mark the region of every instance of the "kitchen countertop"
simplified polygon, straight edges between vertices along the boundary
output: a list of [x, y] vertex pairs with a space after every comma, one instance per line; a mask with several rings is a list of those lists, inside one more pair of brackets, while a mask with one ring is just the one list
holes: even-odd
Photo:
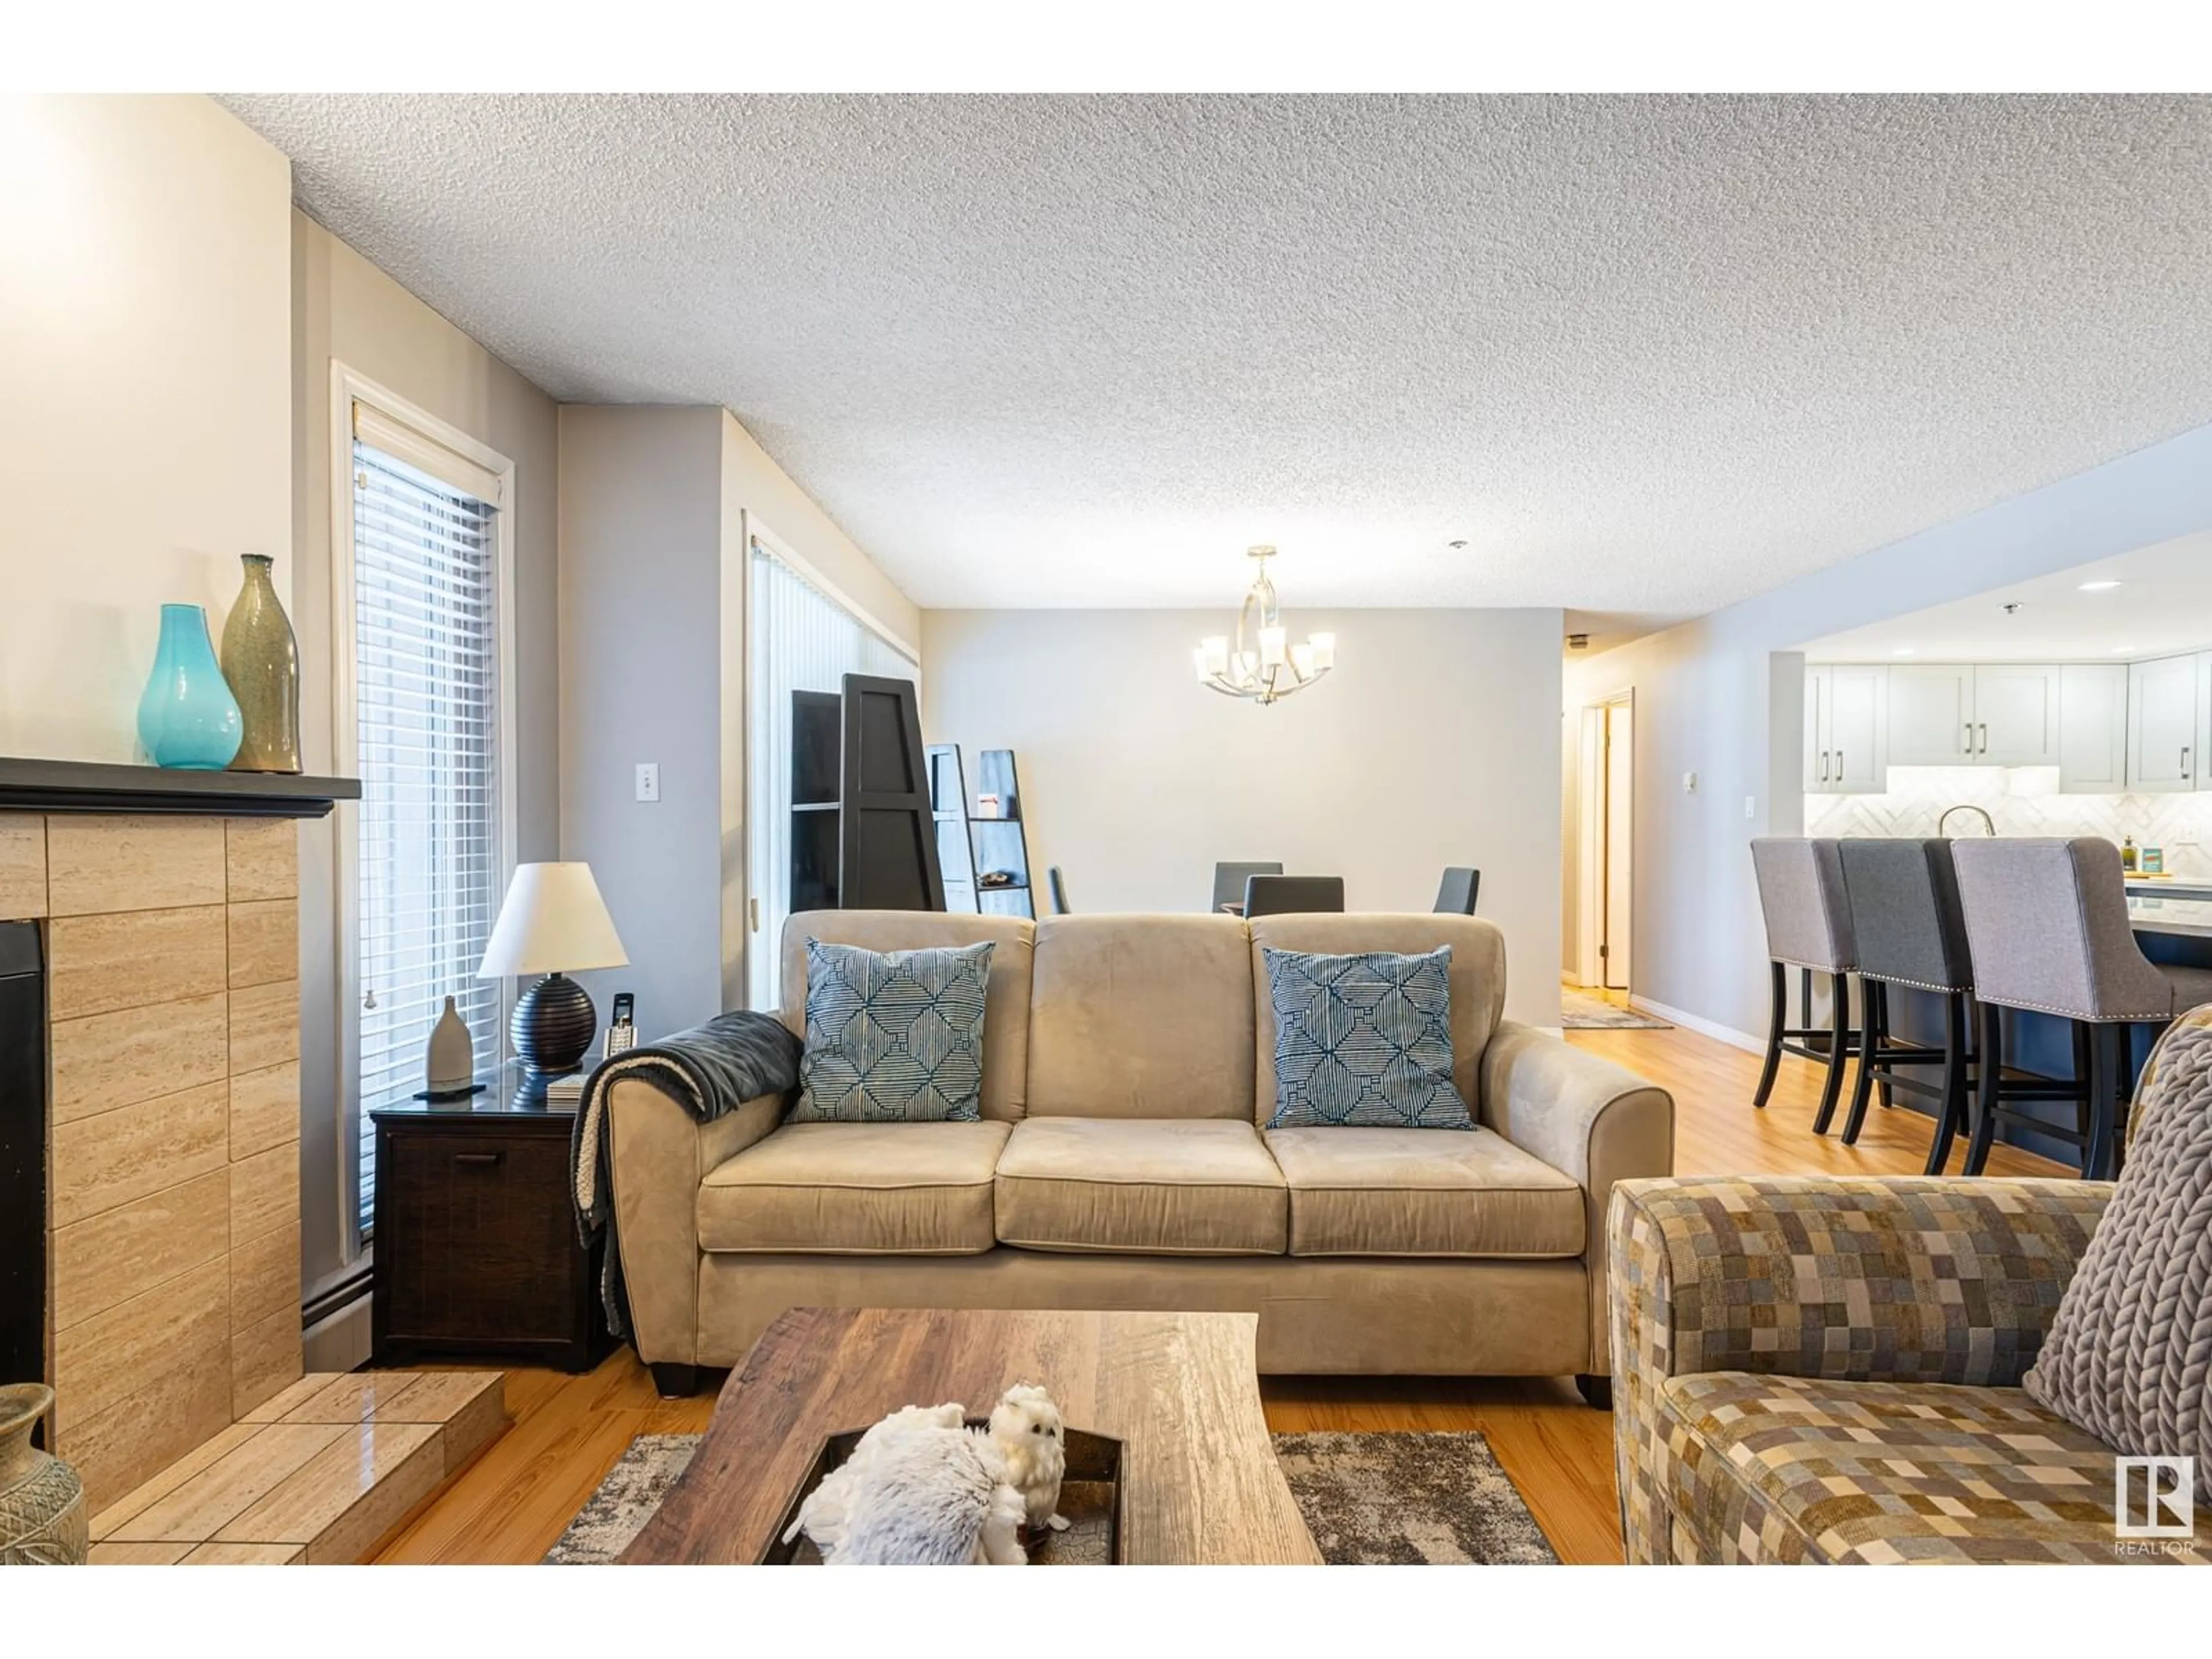
[[2127, 903], [2133, 931], [2182, 936], [2212, 938], [2212, 900], [2147, 896], [2131, 889]]

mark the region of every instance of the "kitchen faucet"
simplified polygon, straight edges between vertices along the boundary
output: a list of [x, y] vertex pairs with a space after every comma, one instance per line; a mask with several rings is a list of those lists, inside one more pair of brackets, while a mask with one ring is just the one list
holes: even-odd
[[1970, 804], [1959, 804], [1947, 809], [1938, 819], [1937, 834], [1940, 838], [1945, 835], [1944, 826], [1953, 814], [1963, 811], [1976, 814], [1980, 817], [1990, 837], [1995, 838], [1997, 833], [1993, 819], [1989, 812], [1979, 805]]

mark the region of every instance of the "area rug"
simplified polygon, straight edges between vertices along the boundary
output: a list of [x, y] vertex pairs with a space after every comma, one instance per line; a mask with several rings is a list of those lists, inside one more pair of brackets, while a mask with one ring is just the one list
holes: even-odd
[[[1295, 1500], [1328, 1565], [1549, 1565], [1558, 1559], [1533, 1516], [1479, 1433], [1319, 1433], [1274, 1435], [1273, 1443]], [[647, 1522], [687, 1465], [702, 1437], [674, 1434], [638, 1436], [544, 1559], [549, 1565], [600, 1565], [613, 1562]]]
[[1631, 1007], [1620, 1006], [1577, 989], [1562, 988], [1562, 1028], [1568, 1030], [1629, 1029], [1650, 1030], [1674, 1030], [1669, 1023]]

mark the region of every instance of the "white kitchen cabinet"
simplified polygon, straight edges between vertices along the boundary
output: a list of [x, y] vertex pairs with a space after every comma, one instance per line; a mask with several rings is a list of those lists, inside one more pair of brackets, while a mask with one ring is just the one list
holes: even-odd
[[2191, 757], [2195, 774], [2194, 787], [2197, 791], [2212, 790], [2212, 651], [2197, 654], [2198, 714], [2197, 726], [2197, 743]]
[[1808, 669], [1806, 690], [1805, 787], [1810, 793], [1881, 793], [1887, 788], [1887, 670], [1878, 666], [1824, 665]]
[[2060, 762], [2062, 670], [2057, 665], [1983, 665], [1973, 667], [1973, 718], [1976, 736], [1975, 761], [1978, 764], [2012, 767], [2056, 765]]
[[1887, 752], [1888, 764], [1905, 766], [1958, 766], [1975, 763], [1975, 670], [1968, 665], [1894, 665], [1888, 670]]
[[2203, 768], [2200, 719], [2203, 713], [2203, 653], [2130, 664], [2128, 787], [2135, 793], [2179, 793], [2197, 788]]
[[2129, 732], [2128, 709], [2129, 669], [2125, 664], [2069, 664], [2060, 669], [2058, 763], [2063, 793], [2117, 794], [2124, 792]]

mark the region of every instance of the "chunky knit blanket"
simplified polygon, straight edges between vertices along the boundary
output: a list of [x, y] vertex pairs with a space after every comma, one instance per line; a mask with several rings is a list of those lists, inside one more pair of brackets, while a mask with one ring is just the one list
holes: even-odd
[[2127, 1455], [2206, 1458], [2212, 1455], [2212, 1005], [2185, 1016], [2167, 1030], [2146, 1066], [2131, 1112], [2124, 1172], [2057, 1310], [2052, 1329], [2022, 1384], [2035, 1401]]
[[605, 1105], [614, 1082], [627, 1076], [649, 1082], [702, 1122], [714, 1121], [752, 1099], [787, 1091], [798, 1085], [801, 1041], [771, 1014], [741, 1010], [719, 1015], [703, 1024], [616, 1056], [597, 1066], [586, 1084], [572, 1136], [572, 1194], [580, 1237], [587, 1249], [605, 1236], [600, 1291], [613, 1334], [628, 1334], [627, 1310], [609, 1174], [611, 1135]]

